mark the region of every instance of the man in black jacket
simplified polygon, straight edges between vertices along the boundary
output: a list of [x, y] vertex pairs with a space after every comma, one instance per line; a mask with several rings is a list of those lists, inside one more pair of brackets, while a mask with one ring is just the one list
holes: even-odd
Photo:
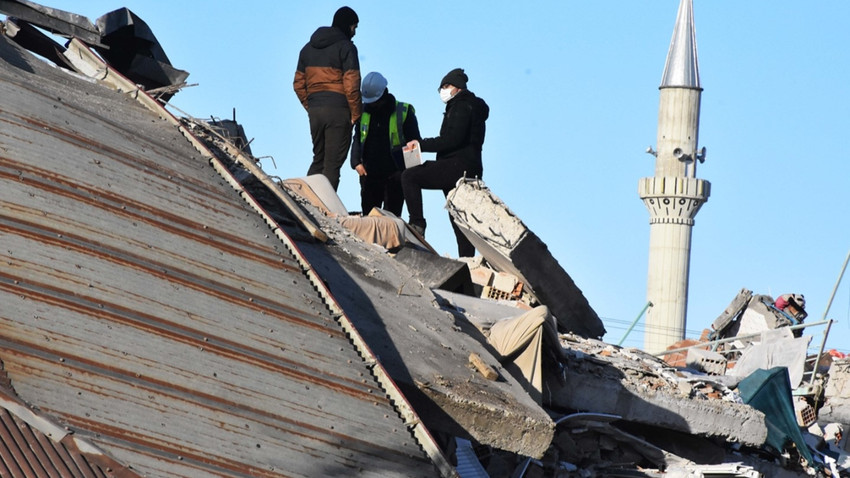
[[[481, 178], [483, 173], [482, 156], [482, 148], [485, 136], [485, 122], [489, 116], [489, 108], [485, 102], [467, 89], [468, 77], [462, 69], [456, 68], [449, 72], [440, 83], [440, 98], [447, 103], [439, 137], [424, 139], [418, 142], [422, 152], [436, 152], [436, 161], [426, 161], [421, 165], [405, 170], [402, 176], [402, 186], [409, 214], [409, 224], [424, 236], [426, 221], [423, 215], [422, 189], [438, 189], [447, 195], [461, 177]], [[458, 247], [458, 257], [472, 257], [476, 249], [456, 226], [450, 216]], [[418, 141], [410, 141], [407, 148], [413, 148]]]
[[404, 202], [400, 179], [404, 166], [402, 146], [411, 140], [417, 140], [421, 138], [413, 106], [407, 103], [400, 102], [387, 90], [387, 80], [379, 72], [371, 72], [364, 77], [361, 88], [364, 110], [362, 115], [355, 127], [351, 153], [351, 166], [360, 175], [362, 215], [366, 215], [375, 207], [384, 209], [400, 217]]
[[350, 7], [341, 7], [334, 15], [332, 26], [318, 28], [300, 52], [293, 84], [295, 92], [308, 114], [313, 145], [313, 159], [307, 174], [325, 174], [335, 191], [338, 187], [341, 167], [347, 156], [351, 138], [351, 130], [361, 113], [360, 75], [358, 53], [351, 39], [355, 34], [359, 20], [357, 14]]

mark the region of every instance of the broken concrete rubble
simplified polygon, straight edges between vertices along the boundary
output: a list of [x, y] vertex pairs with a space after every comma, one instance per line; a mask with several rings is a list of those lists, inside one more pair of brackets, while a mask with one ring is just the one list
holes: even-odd
[[[652, 367], [644, 363], [633, 366], [632, 372], [640, 370], [634, 375], [617, 371], [629, 370], [622, 358], [604, 367], [599, 357], [619, 355], [608, 350], [593, 350], [593, 344], [604, 349], [607, 344], [574, 336], [564, 342], [567, 358], [558, 365], [558, 361], [549, 362], [549, 371], [544, 368], [546, 380], [543, 397], [546, 408], [550, 410], [589, 410], [616, 415], [618, 421], [651, 430], [665, 430], [669, 433], [693, 434], [756, 447], [764, 442], [766, 435], [764, 416], [750, 407], [731, 401], [702, 399], [694, 400], [699, 395], [698, 386], [694, 386], [664, 368], [663, 362], [648, 355], [641, 356], [637, 351], [628, 352], [657, 366], [659, 376], [652, 377]], [[441, 409], [437, 415], [462, 416], [465, 424], [469, 421], [475, 408], [469, 403], [464, 411], [459, 410], [455, 401], [468, 392], [447, 380], [442, 374], [439, 382], [413, 382], [420, 391], [408, 390], [415, 396], [423, 394]], [[433, 291], [445, 301], [447, 296], [454, 309], [453, 314], [465, 315], [472, 324], [474, 314], [499, 318], [521, 315], [524, 311], [505, 305], [497, 307], [496, 302], [464, 295]], [[339, 260], [345, 257], [344, 252], [352, 253], [354, 245], [345, 235], [333, 230], [333, 222], [325, 223], [321, 216], [316, 218], [328, 231], [334, 243], [344, 245], [335, 256]], [[463, 325], [463, 321], [455, 321], [454, 332], [475, 333]], [[478, 443], [500, 448], [489, 436], [483, 441], [480, 436], [473, 439]], [[438, 421], [435, 426], [447, 434], [457, 431]], [[635, 461], [652, 465], [645, 456], [637, 453]], [[436, 411], [430, 404], [425, 415], [433, 417]], [[335, 287], [331, 284], [333, 290], [351, 290], [362, 287]], [[436, 383], [445, 389], [435, 394], [432, 388]], [[608, 378], [598, 372], [607, 369], [614, 374]], [[375, 264], [382, 263], [376, 256], [367, 263]], [[446, 393], [451, 388], [460, 391], [461, 395]], [[604, 429], [594, 426], [597, 436]], [[349, 307], [342, 307], [349, 310], [354, 301], [346, 300]], [[507, 372], [511, 369], [510, 365], [502, 363]], [[722, 384], [716, 383], [716, 389], [725, 389]], [[663, 463], [655, 463], [661, 469], [665, 468]], [[426, 401], [417, 402], [419, 406], [425, 406]], [[586, 380], [589, 375], [594, 375], [594, 380]], [[581, 350], [582, 346], [589, 347], [585, 352]], [[335, 274], [321, 274], [332, 278]], [[626, 448], [617, 446], [612, 451]], [[628, 380], [633, 379], [631, 389]], [[376, 274], [374, 270], [365, 275]]]
[[[529, 456], [541, 457], [551, 442], [554, 425], [549, 417], [524, 391], [523, 387], [494, 360], [493, 364], [502, 376], [498, 381], [488, 381], [469, 368], [468, 359], [470, 351], [487, 358], [493, 355], [475, 338], [471, 327], [455, 321], [453, 316], [437, 308], [434, 293], [414, 278], [415, 272], [387, 255], [385, 251], [360, 241], [334, 219], [323, 214], [311, 204], [305, 201], [301, 204], [327, 232], [333, 243], [329, 248], [304, 241], [299, 247], [327, 283], [339, 305], [351, 318], [414, 406], [426, 419], [429, 429], [453, 436], [469, 437], [478, 442]], [[466, 326], [469, 333], [459, 333]]]
[[712, 324], [710, 339], [721, 339], [727, 337], [744, 336], [778, 328], [801, 324], [806, 315], [802, 305], [792, 304], [790, 310], [796, 311], [792, 315], [787, 312], [789, 304], [788, 299], [780, 299], [783, 307], [778, 307], [773, 298], [767, 295], [753, 295], [752, 291], [743, 288], [719, 317]]
[[[575, 364], [569, 364], [559, 371], [547, 370], [547, 377], [563, 374], [567, 381], [568, 397], [585, 397], [585, 404], [577, 400], [566, 405], [578, 409], [613, 412], [606, 415], [616, 417], [611, 421], [617, 429], [648, 437], [649, 441], [665, 453], [665, 461], [661, 464], [643, 463], [642, 467], [670, 468], [670, 473], [701, 472], [708, 473], [730, 468], [715, 463], [747, 461], [750, 465], [741, 465], [741, 476], [803, 476], [807, 474], [790, 459], [783, 468], [757, 457], [759, 448], [767, 436], [766, 416], [751, 407], [740, 403], [741, 399], [733, 390], [739, 379], [735, 377], [699, 374], [675, 369], [655, 358], [635, 350], [622, 349], [596, 341], [563, 335], [566, 356], [585, 360], [591, 365], [577, 372]], [[552, 449], [546, 459], [555, 460], [549, 455], [570, 456], [569, 462], [587, 472], [591, 469], [601, 470], [599, 462], [605, 462], [598, 453], [606, 448], [597, 440], [592, 447], [586, 441], [563, 435], [564, 431], [558, 427]], [[487, 301], [440, 293], [450, 304], [473, 320], [478, 320], [475, 316], [510, 317], [510, 306], [486, 306]], [[733, 443], [750, 448], [755, 455], [745, 456], [731, 454], [724, 443]], [[604, 382], [605, 363], [611, 366], [619, 383], [610, 380], [608, 389], [598, 384]], [[532, 469], [537, 468], [560, 469], [557, 464], [531, 461], [526, 465]], [[626, 446], [620, 443], [616, 448], [621, 459], [627, 460]], [[620, 476], [610, 467], [600, 474], [606, 476]], [[558, 446], [562, 443], [571, 443], [569, 454]], [[646, 396], [640, 402], [630, 401], [629, 396]], [[551, 411], [558, 410], [550, 401], [545, 407]], [[663, 421], [665, 413], [675, 419], [670, 422]], [[756, 433], [747, 437], [742, 436], [748, 431]], [[716, 354], [705, 351], [707, 355], [717, 358]], [[633, 456], [634, 464], [642, 459]], [[599, 433], [598, 425], [590, 428]]]
[[[850, 476], [850, 461], [840, 445], [827, 445], [819, 424], [823, 424], [833, 431], [833, 443], [837, 443], [842, 439], [840, 431], [848, 420], [848, 415], [841, 413], [849, 391], [843, 389], [845, 371], [842, 363], [833, 361], [832, 352], [824, 354], [824, 348], [832, 322], [828, 320], [805, 324], [805, 300], [802, 294], [784, 294], [774, 301], [769, 295], [755, 295], [745, 287], [714, 322], [711, 331], [706, 330], [699, 341], [689, 340], [686, 348], [675, 345], [663, 354], [668, 362], [680, 360], [682, 352], [703, 349], [715, 359], [720, 355], [728, 365], [721, 368], [722, 377], [742, 379], [737, 386], [744, 400], [751, 401], [753, 377], [765, 375], [770, 368], [774, 377], [777, 373], [788, 385], [783, 391], [774, 386], [766, 403], [750, 403], [765, 412], [770, 434], [765, 447], [776, 457], [781, 456], [785, 464], [791, 466], [799, 461], [799, 466], [814, 474], [829, 469], [833, 476]], [[815, 343], [816, 353], [808, 352], [813, 336], [803, 335], [804, 329], [825, 326], [822, 339]]]
[[[509, 424], [522, 422], [503, 396], [494, 402], [482, 376], [467, 362], [471, 352], [487, 361], [488, 355], [501, 378], [495, 384], [511, 376], [521, 385], [523, 373], [489, 347], [485, 336], [473, 324], [473, 314], [491, 318], [516, 317], [529, 308], [522, 301], [502, 301], [429, 289], [441, 280], [427, 280], [428, 285], [413, 277], [441, 277], [441, 272], [404, 271], [395, 254], [360, 240], [331, 217], [305, 201], [301, 205], [328, 234], [330, 248], [308, 241], [300, 243], [346, 313], [363, 320], [358, 325], [383, 363], [389, 357], [391, 374], [431, 428], [443, 437], [462, 436], [469, 438], [491, 477], [538, 470], [541, 476], [626, 476], [633, 469], [658, 470], [645, 476], [664, 476], [664, 469], [683, 470], [721, 463], [750, 463], [752, 476], [803, 476], [804, 472], [792, 455], [780, 466], [765, 460], [760, 449], [768, 436], [764, 414], [742, 403], [734, 390], [736, 377], [703, 375], [676, 369], [653, 357], [633, 349], [621, 349], [599, 341], [569, 334], [560, 336], [562, 357], [551, 353], [543, 365], [543, 406], [553, 418], [588, 411], [617, 418], [570, 428], [545, 431], [544, 423], [524, 422], [525, 432], [516, 434]], [[430, 298], [453, 319], [441, 325], [421, 316], [421, 307], [411, 308], [410, 295]], [[539, 448], [550, 432], [545, 452], [536, 459], [522, 458], [526, 453], [511, 450]], [[460, 365], [471, 375], [464, 379], [456, 372], [435, 374], [426, 370], [449, 370]], [[425, 329], [400, 318], [412, 312], [426, 324]], [[458, 340], [457, 334], [472, 336], [481, 348]], [[416, 342], [410, 353], [401, 353], [397, 344]], [[405, 337], [404, 323], [417, 337]], [[428, 269], [429, 260], [411, 266]], [[458, 346], [464, 353], [446, 353]], [[438, 342], [439, 350], [423, 345]], [[405, 314], [399, 314], [398, 307], [405, 307]], [[487, 263], [478, 259], [476, 267]]]
[[[695, 376], [672, 368], [655, 358], [635, 350], [623, 350], [598, 341], [565, 334], [560, 340], [566, 359], [553, 354], [543, 365], [544, 384], [542, 397], [545, 409], [554, 416], [583, 410], [617, 417], [610, 425], [597, 423], [565, 431], [557, 427], [544, 455], [538, 460], [523, 460], [505, 445], [505, 425], [511, 422], [510, 414], [477, 414], [489, 408], [481, 402], [468, 400], [481, 385], [474, 381], [461, 381], [443, 374], [435, 375], [433, 380], [411, 379], [409, 374], [419, 374], [423, 368], [410, 365], [408, 355], [399, 358], [407, 369], [395, 368], [395, 379], [434, 429], [442, 435], [464, 435], [488, 450], [492, 461], [502, 463], [495, 469], [488, 467], [489, 476], [508, 476], [497, 471], [540, 468], [548, 473], [563, 473], [569, 469], [586, 474], [574, 476], [614, 476], [617, 469], [658, 468], [658, 473], [675, 463], [713, 463], [730, 461], [729, 443], [757, 451], [766, 439], [767, 431], [763, 413], [741, 403], [722, 377]], [[363, 318], [373, 313], [362, 310], [362, 300], [345, 296], [346, 291], [365, 290], [368, 296], [378, 295], [380, 304], [386, 305], [388, 288], [382, 294], [365, 286], [381, 271], [399, 267], [389, 265], [379, 249], [360, 249], [358, 240], [305, 202], [304, 206], [330, 235], [333, 261], [341, 266], [349, 277], [336, 284], [340, 277], [328, 269], [319, 272], [325, 277], [346, 312]], [[486, 348], [486, 338], [469, 325], [474, 314], [492, 317], [510, 317], [522, 314], [523, 310], [497, 302], [512, 303], [438, 291], [432, 291], [455, 318], [450, 329], [433, 329], [428, 333], [439, 331], [441, 347], [448, 348], [445, 335], [460, 332], [475, 337]], [[380, 345], [399, 340], [401, 330], [390, 331], [397, 319], [380, 321], [379, 317], [393, 317], [391, 309], [370, 304], [367, 309], [378, 309], [375, 317], [360, 324], [367, 336], [376, 333], [392, 340], [377, 339]], [[511, 373], [520, 381], [520, 374], [503, 357], [501, 365], [496, 364], [503, 377]], [[621, 461], [615, 468], [598, 453], [606, 449]], [[307, 254], [322, 265], [322, 247]], [[452, 360], [442, 354], [444, 359], [469, 367], [465, 355]], [[492, 427], [480, 427], [486, 417], [500, 424]], [[422, 357], [436, 358], [438, 354], [419, 348]], [[559, 443], [578, 443], [582, 446], [557, 447]], [[694, 443], [680, 450], [687, 437]], [[373, 320], [381, 324], [376, 330], [368, 322]], [[698, 449], [714, 449], [712, 453], [698, 453]], [[414, 325], [411, 330], [421, 336], [421, 329]], [[375, 269], [363, 270], [363, 264], [371, 264]], [[399, 356], [395, 345], [389, 356]], [[418, 337], [419, 344], [430, 341], [424, 337]], [[309, 242], [298, 247], [313, 249]], [[641, 447], [634, 449], [636, 443], [646, 443]], [[590, 434], [582, 439], [577, 434]], [[518, 437], [508, 433], [510, 440]]]
[[691, 386], [684, 385], [688, 379], [665, 363], [649, 355], [634, 349], [622, 349], [597, 341], [579, 341], [567, 338], [564, 343], [571, 363], [565, 370], [566, 381], [562, 387], [554, 383], [550, 393], [550, 406], [557, 409], [590, 410], [622, 416], [625, 420], [691, 434], [719, 437], [732, 441], [755, 446], [762, 445], [767, 435], [763, 414], [747, 406], [727, 400], [702, 400]]

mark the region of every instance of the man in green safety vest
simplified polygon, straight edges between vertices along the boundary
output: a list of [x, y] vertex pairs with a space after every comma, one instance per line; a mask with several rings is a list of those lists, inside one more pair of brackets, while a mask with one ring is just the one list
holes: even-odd
[[408, 141], [421, 138], [413, 105], [400, 102], [388, 91], [386, 78], [378, 72], [371, 72], [363, 78], [361, 89], [363, 112], [361, 117], [355, 125], [351, 154], [351, 166], [360, 175], [362, 215], [366, 215], [375, 207], [384, 209], [400, 217], [404, 201], [400, 180], [404, 165], [402, 148]]

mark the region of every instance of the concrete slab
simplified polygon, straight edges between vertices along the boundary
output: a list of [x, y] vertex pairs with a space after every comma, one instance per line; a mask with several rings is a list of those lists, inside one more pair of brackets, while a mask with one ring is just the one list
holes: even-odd
[[479, 180], [461, 180], [448, 196], [446, 207], [460, 229], [494, 268], [517, 276], [540, 303], [548, 306], [552, 314], [557, 318], [560, 330], [574, 333], [584, 337], [600, 338], [606, 333], [602, 322], [572, 279], [552, 255], [543, 241], [525, 226], [515, 214]]
[[551, 403], [547, 404], [552, 408], [620, 415], [623, 420], [702, 436], [717, 437], [751, 446], [761, 446], [768, 436], [763, 414], [749, 406], [728, 400], [702, 399], [690, 396], [691, 388], [683, 385], [669, 370], [664, 363], [647, 354], [631, 349], [621, 349], [596, 341], [570, 341], [565, 343], [568, 358], [564, 370], [564, 381], [549, 381]]
[[[499, 449], [540, 458], [549, 446], [554, 434], [554, 424], [548, 414], [525, 392], [523, 387], [499, 363], [484, 344], [484, 338], [471, 324], [459, 322], [453, 314], [440, 309], [437, 299], [427, 285], [417, 278], [417, 272], [389, 255], [383, 248], [359, 240], [335, 220], [325, 216], [310, 204], [302, 203], [303, 207], [330, 237], [327, 245], [305, 240], [297, 245], [330, 290], [336, 302], [366, 341], [430, 431], [467, 438]], [[501, 374], [496, 382], [487, 380], [469, 364], [470, 353], [476, 353]]]

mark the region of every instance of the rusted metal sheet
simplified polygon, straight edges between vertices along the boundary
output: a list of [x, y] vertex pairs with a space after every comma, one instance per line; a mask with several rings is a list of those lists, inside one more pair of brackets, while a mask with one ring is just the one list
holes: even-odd
[[126, 96], [46, 66], [2, 38], [0, 42], [0, 324], [0, 359], [18, 397], [75, 431], [75, 436], [92, 444], [144, 476], [436, 476], [436, 470], [411, 435], [299, 263], [269, 227], [176, 129]]
[[81, 446], [72, 433], [47, 419], [38, 412], [32, 411], [7, 394], [5, 390], [0, 390], [0, 476], [9, 477], [44, 478], [73, 478], [77, 477], [90, 478], [140, 478], [138, 474], [103, 454], [102, 451], [85, 444]]

